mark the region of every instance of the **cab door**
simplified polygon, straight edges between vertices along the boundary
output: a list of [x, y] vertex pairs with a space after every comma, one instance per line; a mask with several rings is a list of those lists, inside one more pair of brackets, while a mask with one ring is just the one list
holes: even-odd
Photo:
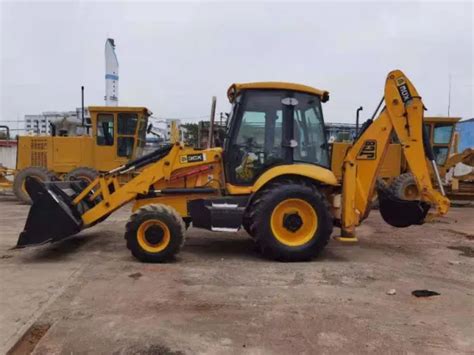
[[116, 160], [116, 118], [114, 113], [108, 112], [97, 112], [96, 122], [93, 132], [95, 141], [94, 160], [95, 164], [94, 168], [99, 171], [108, 171], [118, 166], [120, 164]]
[[226, 142], [225, 152], [226, 168], [226, 180], [233, 185], [242, 186], [250, 186], [264, 172], [269, 168], [274, 165], [291, 163], [291, 151], [283, 144], [287, 135], [290, 131], [283, 126], [284, 116], [284, 109], [281, 102], [286, 93], [281, 91], [248, 90], [236, 98], [236, 107], [231, 120], [230, 135]]
[[119, 112], [117, 115], [117, 158], [124, 162], [125, 162], [133, 158], [136, 140], [137, 130], [138, 123], [139, 117], [137, 112]]

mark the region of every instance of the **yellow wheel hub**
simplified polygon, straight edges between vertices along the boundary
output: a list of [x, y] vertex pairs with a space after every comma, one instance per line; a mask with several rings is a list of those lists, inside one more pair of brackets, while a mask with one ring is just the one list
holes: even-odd
[[137, 231], [137, 241], [141, 248], [147, 252], [152, 253], [157, 253], [162, 251], [169, 245], [170, 239], [170, 231], [167, 225], [163, 222], [159, 220], [153, 219], [144, 222], [140, 225]]
[[278, 241], [285, 245], [292, 246], [302, 246], [313, 238], [318, 228], [318, 221], [317, 214], [313, 207], [306, 201], [298, 198], [294, 198], [285, 200], [279, 203], [274, 209], [271, 216], [271, 229], [273, 234]]

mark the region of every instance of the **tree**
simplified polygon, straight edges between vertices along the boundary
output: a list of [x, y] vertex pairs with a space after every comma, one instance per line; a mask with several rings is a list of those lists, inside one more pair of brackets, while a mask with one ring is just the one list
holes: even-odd
[[181, 124], [181, 129], [184, 129], [183, 136], [184, 134], [184, 139], [185, 143], [193, 146], [196, 147], [199, 145], [198, 142], [198, 124], [196, 123], [188, 123], [184, 124]]

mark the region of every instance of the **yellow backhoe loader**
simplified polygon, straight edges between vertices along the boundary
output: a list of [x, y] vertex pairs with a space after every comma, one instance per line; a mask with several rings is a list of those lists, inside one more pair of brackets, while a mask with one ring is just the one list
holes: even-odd
[[[184, 243], [186, 224], [215, 231], [235, 231], [242, 227], [253, 237], [263, 255], [272, 259], [288, 261], [307, 260], [316, 256], [328, 243], [334, 224], [342, 229], [338, 239], [345, 242], [357, 241], [355, 228], [369, 215], [372, 196], [377, 187], [380, 201], [380, 212], [385, 221], [397, 228], [422, 223], [431, 207], [437, 215], [447, 214], [450, 201], [433, 187], [425, 154], [436, 169], [429, 146], [424, 143], [422, 124], [424, 107], [420, 96], [408, 78], [399, 69], [388, 73], [383, 98], [373, 116], [364, 126], [362, 132], [344, 157], [342, 185], [331, 169], [328, 145], [325, 136], [321, 104], [329, 100], [329, 92], [302, 85], [277, 82], [233, 84], [227, 92], [232, 106], [225, 148], [194, 149], [178, 143], [164, 147], [101, 175], [88, 185], [83, 182], [42, 183], [34, 179], [27, 179], [26, 187], [33, 201], [24, 230], [19, 236], [18, 247], [62, 240], [102, 221], [114, 211], [130, 202], [134, 202], [133, 211], [125, 231], [126, 245], [137, 259], [149, 262], [166, 262], [179, 252]], [[408, 164], [421, 193], [419, 201], [405, 201], [393, 197], [382, 184], [377, 184], [378, 171], [384, 161], [392, 132], [398, 137]], [[119, 176], [141, 168], [140, 173], [124, 185], [119, 185]]]

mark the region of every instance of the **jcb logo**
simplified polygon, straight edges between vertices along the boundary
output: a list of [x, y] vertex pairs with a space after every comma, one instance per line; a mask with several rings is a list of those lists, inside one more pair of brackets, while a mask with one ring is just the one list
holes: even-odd
[[377, 142], [374, 140], [367, 140], [362, 147], [357, 157], [358, 160], [375, 160], [376, 158]]

